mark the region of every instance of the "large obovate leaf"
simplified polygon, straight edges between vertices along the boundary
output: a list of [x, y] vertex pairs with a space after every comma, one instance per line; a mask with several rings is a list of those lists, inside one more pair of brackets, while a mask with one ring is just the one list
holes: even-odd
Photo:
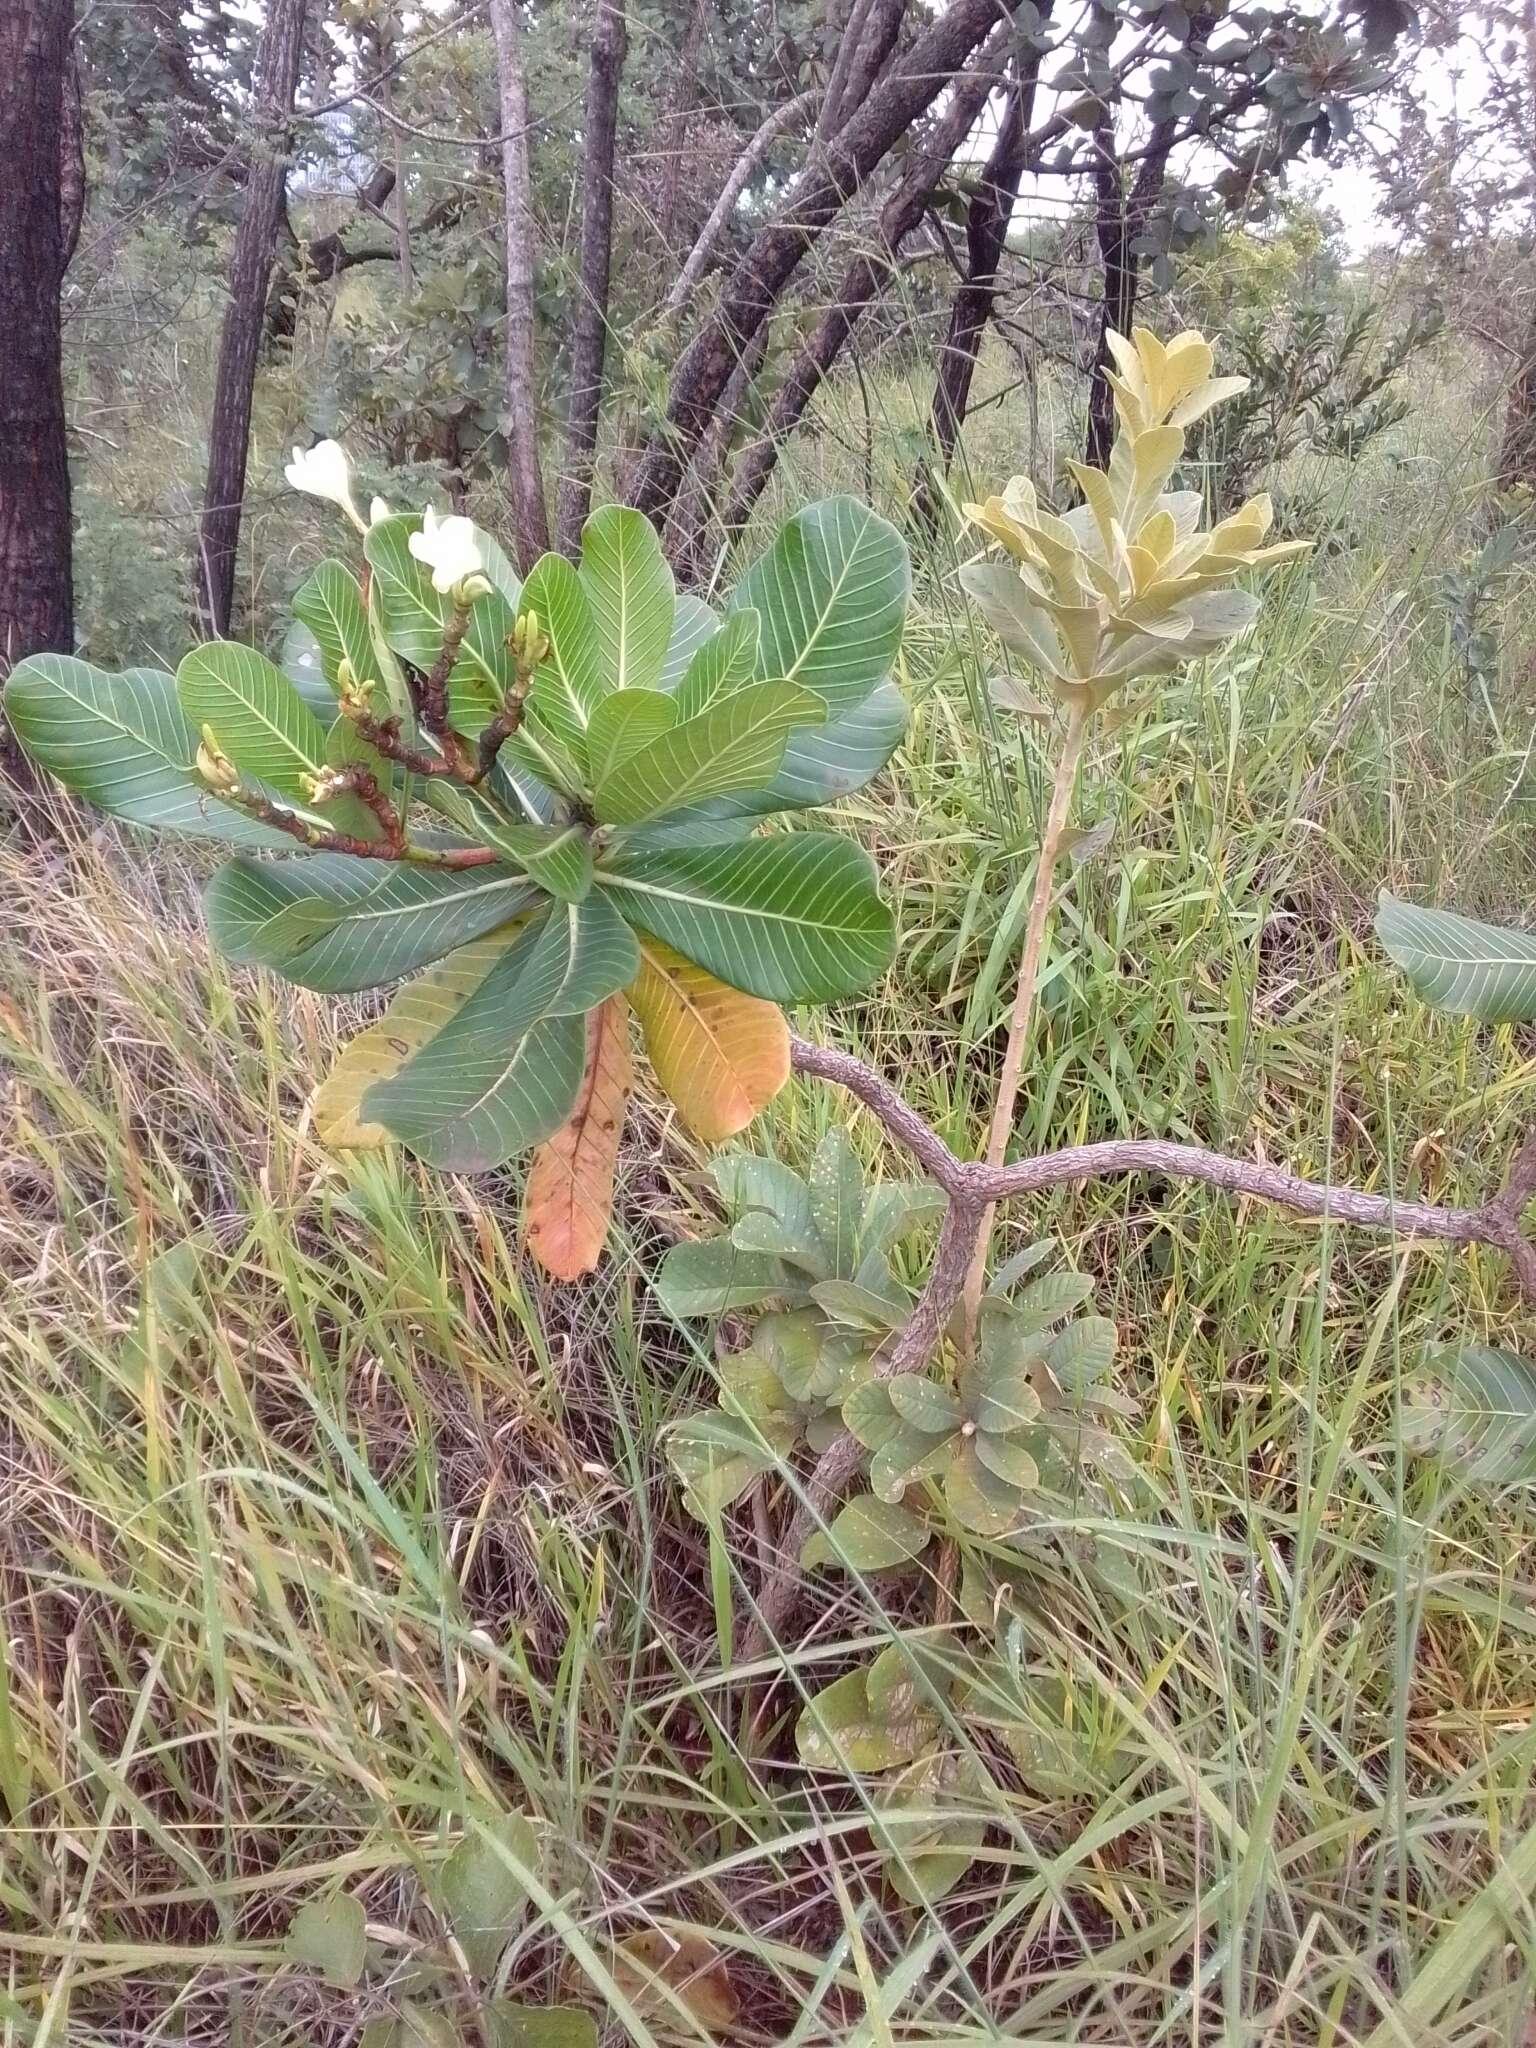
[[1494, 925], [1443, 910], [1410, 905], [1382, 892], [1376, 918], [1376, 934], [1388, 956], [1406, 975], [1419, 995], [1431, 1006], [1493, 1024], [1536, 1018], [1536, 934]]
[[1491, 1485], [1528, 1485], [1536, 1482], [1536, 1366], [1519, 1354], [1491, 1346], [1469, 1344], [1432, 1348], [1419, 1377], [1414, 1400], [1405, 1415], [1408, 1439], [1417, 1451], [1440, 1456], [1448, 1466], [1472, 1481]]
[[879, 897], [875, 871], [867, 854], [851, 840], [806, 833], [715, 847], [611, 851], [596, 880], [626, 918], [734, 987], [773, 1001], [818, 1001], [861, 992], [889, 963], [894, 950], [893, 915]]
[[790, 734], [799, 726], [822, 723], [826, 710], [817, 694], [791, 683], [781, 681], [750, 684], [724, 695], [616, 761], [594, 792], [598, 820], [624, 826], [653, 819], [703, 800], [760, 788], [779, 769]]
[[761, 620], [756, 673], [765, 678], [788, 678], [814, 690], [825, 700], [834, 719], [863, 701], [887, 675], [899, 647], [911, 579], [907, 552], [898, 532], [888, 521], [850, 497], [835, 497], [804, 508], [784, 525], [770, 550], [750, 569], [733, 594], [730, 609], [756, 608]]
[[587, 521], [582, 534], [580, 576], [594, 622], [601, 673], [609, 690], [656, 689], [660, 682], [673, 638], [675, 601], [672, 575], [654, 528], [643, 514], [631, 508], [615, 505], [602, 508]]
[[538, 899], [523, 874], [489, 865], [460, 871], [413, 865], [396, 865], [330, 853], [264, 864], [241, 858], [226, 864], [209, 882], [203, 899], [213, 943], [232, 960], [267, 966], [299, 984], [324, 993], [348, 992], [387, 984], [435, 960], [528, 909]]
[[211, 641], [192, 649], [180, 663], [175, 684], [182, 708], [194, 728], [210, 727], [224, 752], [237, 767], [290, 799], [303, 799], [306, 779], [318, 773], [325, 764], [326, 731], [282, 671], [255, 650], [235, 642]]
[[31, 757], [71, 789], [109, 814], [134, 824], [245, 847], [292, 847], [291, 839], [211, 797], [194, 770], [198, 736], [179, 704], [173, 677], [142, 667], [109, 675], [74, 657], [40, 653], [18, 663], [3, 692], [6, 718]]
[[631, 982], [639, 964], [634, 936], [606, 903], [596, 895], [580, 905], [557, 905], [500, 959], [446, 1027], [391, 1080], [371, 1088], [361, 1100], [364, 1116], [379, 1121], [431, 1164], [461, 1171], [484, 1170], [551, 1135], [566, 1121], [575, 1105], [587, 1054], [586, 1013]]
[[628, 994], [643, 1028], [646, 1051], [661, 1086], [674, 1103], [685, 1125], [705, 1143], [718, 1143], [742, 1131], [786, 1082], [790, 1071], [788, 1026], [777, 1006], [729, 986], [660, 942], [645, 936], [639, 942], [641, 966]]

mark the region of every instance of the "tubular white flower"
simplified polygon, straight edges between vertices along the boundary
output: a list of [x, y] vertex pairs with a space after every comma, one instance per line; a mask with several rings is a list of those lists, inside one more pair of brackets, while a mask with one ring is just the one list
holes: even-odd
[[433, 586], [440, 593], [455, 592], [460, 602], [468, 603], [491, 587], [485, 576], [477, 532], [469, 518], [454, 514], [440, 519], [430, 506], [424, 513], [421, 531], [409, 537], [409, 553], [431, 570]]
[[297, 491], [319, 498], [337, 505], [360, 531], [366, 531], [366, 526], [352, 497], [350, 463], [339, 442], [327, 438], [307, 451], [295, 446], [284, 472], [288, 483]]
[[369, 522], [371, 526], [394, 516], [393, 510], [381, 496], [374, 496], [371, 501]]

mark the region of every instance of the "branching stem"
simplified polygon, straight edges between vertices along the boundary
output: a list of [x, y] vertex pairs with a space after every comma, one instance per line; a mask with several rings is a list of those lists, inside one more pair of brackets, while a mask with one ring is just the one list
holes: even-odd
[[[1334, 1218], [1403, 1239], [1432, 1238], [1464, 1245], [1483, 1244], [1507, 1254], [1522, 1298], [1536, 1306], [1536, 1246], [1520, 1227], [1524, 1209], [1536, 1192], [1536, 1129], [1525, 1138], [1499, 1190], [1479, 1207], [1438, 1206], [1309, 1181], [1283, 1168], [1161, 1139], [1124, 1139], [1068, 1147], [1009, 1164], [960, 1160], [887, 1080], [854, 1056], [791, 1037], [791, 1059], [795, 1070], [843, 1087], [861, 1101], [950, 1198], [930, 1275], [896, 1344], [876, 1363], [878, 1376], [925, 1370], [962, 1296], [998, 1202], [1090, 1179], [1145, 1174], [1198, 1182], [1314, 1217]], [[846, 1433], [825, 1452], [804, 1482], [800, 1507], [785, 1530], [775, 1567], [765, 1575], [740, 1647], [743, 1662], [758, 1661], [780, 1637], [804, 1586], [798, 1560], [807, 1538], [826, 1521], [862, 1463], [863, 1451]]]

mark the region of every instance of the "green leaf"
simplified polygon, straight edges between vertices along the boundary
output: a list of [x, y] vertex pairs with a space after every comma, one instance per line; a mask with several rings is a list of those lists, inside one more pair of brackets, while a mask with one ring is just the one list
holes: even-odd
[[1419, 996], [1432, 1007], [1493, 1024], [1536, 1019], [1536, 934], [1486, 923], [1443, 910], [1411, 905], [1382, 892], [1377, 906], [1376, 933], [1387, 955], [1406, 975]]
[[811, 1768], [864, 1772], [878, 1771], [907, 1762], [931, 1740], [938, 1727], [936, 1715], [922, 1710], [897, 1718], [880, 1716], [871, 1709], [867, 1692], [867, 1671], [860, 1669], [847, 1673], [817, 1694], [800, 1715], [796, 1730], [796, 1747], [802, 1762]]
[[305, 987], [332, 994], [385, 985], [437, 959], [524, 911], [539, 898], [522, 875], [491, 865], [460, 871], [323, 854], [276, 862], [230, 861], [211, 878], [204, 892], [205, 915], [214, 944], [231, 960], [266, 966]]
[[674, 690], [685, 673], [695, 653], [719, 629], [720, 619], [709, 605], [691, 593], [685, 591], [676, 593], [673, 629], [660, 675], [655, 686], [664, 691]]
[[1488, 1345], [1434, 1347], [1429, 1353], [1415, 1391], [1415, 1402], [1408, 1412], [1408, 1440], [1416, 1451], [1437, 1455], [1470, 1481], [1500, 1485], [1536, 1483], [1536, 1366], [1518, 1354]]
[[711, 1521], [747, 1491], [758, 1477], [775, 1467], [793, 1446], [796, 1434], [792, 1419], [784, 1415], [734, 1415], [723, 1412], [706, 1412], [680, 1421], [666, 1432], [667, 1457], [685, 1490], [685, 1507], [700, 1520]]
[[361, 1980], [366, 1960], [365, 1912], [360, 1900], [344, 1893], [310, 1901], [299, 1908], [289, 1923], [284, 1946], [288, 1960], [318, 1971], [329, 1985], [339, 1989], [351, 1989]]
[[1117, 1346], [1117, 1330], [1113, 1320], [1101, 1317], [1081, 1318], [1061, 1332], [1047, 1348], [1044, 1355], [1045, 1363], [1060, 1384], [1071, 1393], [1083, 1394], [1112, 1368]]
[[578, 825], [544, 827], [515, 823], [501, 826], [497, 843], [513, 854], [538, 886], [565, 903], [579, 903], [588, 896], [594, 872], [591, 838], [585, 829]]
[[943, 1474], [950, 1468], [961, 1442], [958, 1431], [952, 1436], [938, 1435], [905, 1421], [896, 1410], [896, 1423], [871, 1459], [869, 1471], [871, 1489], [883, 1502], [900, 1501], [907, 1487], [918, 1480]]
[[819, 1282], [811, 1290], [814, 1301], [834, 1320], [869, 1333], [883, 1334], [902, 1328], [911, 1316], [912, 1300], [893, 1285], [888, 1293], [853, 1281], [834, 1278]]
[[335, 720], [337, 707], [336, 692], [326, 678], [320, 646], [312, 630], [300, 620], [294, 619], [289, 624], [283, 639], [279, 664], [303, 701], [324, 726]]
[[37, 763], [98, 808], [128, 822], [191, 837], [250, 847], [292, 847], [288, 837], [213, 799], [192, 769], [199, 738], [180, 706], [172, 676], [139, 667], [112, 676], [73, 657], [39, 653], [16, 664], [4, 689], [5, 715], [20, 742]]
[[[943, 1494], [954, 1516], [965, 1527], [981, 1535], [1002, 1535], [1017, 1526], [1024, 1513], [1019, 1488], [980, 1462], [975, 1439], [959, 1451], [943, 1475]], [[1007, 1437], [995, 1440], [1006, 1445]]]
[[759, 787], [774, 775], [783, 757], [786, 739], [795, 726], [821, 722], [826, 712], [816, 694], [786, 682], [761, 682], [722, 697], [695, 717], [687, 718], [615, 764], [595, 790], [595, 809], [601, 822], [620, 825], [635, 824], [701, 801]]
[[490, 1983], [505, 1944], [525, 1913], [528, 1897], [523, 1871], [537, 1876], [540, 1860], [537, 1841], [529, 1821], [520, 1814], [507, 1814], [490, 1827], [469, 1829], [437, 1872], [430, 1888], [439, 1911], [482, 1984]]
[[962, 586], [975, 602], [1007, 652], [1050, 681], [1058, 681], [1067, 673], [1062, 645], [1050, 615], [1034, 597], [1013, 565], [994, 561], [980, 561], [965, 565], [959, 573]]
[[865, 786], [885, 765], [905, 733], [908, 713], [905, 700], [893, 682], [883, 680], [863, 702], [839, 713], [824, 727], [800, 729], [790, 735], [778, 773], [764, 789], [724, 800], [724, 805], [740, 813], [760, 816], [779, 811], [814, 808], [832, 802]]
[[833, 1275], [851, 1278], [859, 1257], [859, 1233], [864, 1211], [864, 1184], [858, 1157], [841, 1125], [833, 1124], [820, 1140], [811, 1165], [807, 1183], [815, 1228], [825, 1246]]
[[730, 612], [752, 606], [762, 615], [757, 671], [760, 676], [794, 680], [820, 693], [836, 717], [865, 700], [886, 675], [898, 651], [910, 588], [910, 569], [905, 545], [894, 526], [858, 501], [844, 495], [805, 507], [784, 525], [771, 548], [744, 577], [731, 599]]
[[760, 628], [759, 615], [748, 606], [734, 612], [720, 629], [695, 652], [674, 693], [679, 719], [690, 719], [704, 712], [716, 699], [746, 685], [754, 675]]
[[878, 894], [876, 873], [867, 854], [852, 841], [815, 834], [797, 834], [712, 848], [612, 850], [596, 877], [627, 918], [730, 985], [773, 1001], [820, 1001], [861, 991], [887, 967], [894, 951], [894, 921]]
[[560, 555], [546, 554], [535, 563], [522, 589], [521, 610], [535, 612], [550, 641], [550, 653], [534, 674], [527, 699], [529, 712], [541, 721], [569, 752], [580, 767], [587, 765], [587, 734], [594, 713], [611, 688], [604, 674], [593, 612], [585, 590], [574, 566]]
[[586, 741], [591, 784], [604, 783], [628, 759], [643, 750], [677, 724], [678, 713], [675, 699], [658, 690], [630, 689], [607, 696], [593, 713]]
[[929, 1183], [907, 1183], [887, 1182], [876, 1187], [869, 1197], [859, 1233], [859, 1248], [863, 1257], [884, 1252], [913, 1226], [943, 1214], [947, 1200], [943, 1190]]
[[1004, 1434], [979, 1431], [973, 1442], [974, 1455], [992, 1475], [1022, 1493], [1032, 1491], [1039, 1486], [1039, 1471], [1033, 1457], [1023, 1444]]
[[489, 2035], [488, 2048], [597, 2048], [598, 2030], [593, 2015], [572, 2006], [532, 2006], [496, 2001], [482, 2009], [482, 2022]]
[[675, 1319], [716, 1317], [731, 1309], [755, 1306], [767, 1300], [795, 1294], [802, 1288], [776, 1257], [737, 1250], [728, 1236], [674, 1246], [663, 1259], [653, 1291], [661, 1307]]
[[1013, 1330], [1031, 1334], [1047, 1329], [1090, 1299], [1094, 1291], [1092, 1276], [1064, 1271], [1043, 1276], [1020, 1294], [1010, 1306], [1006, 1321]]
[[959, 1404], [949, 1391], [922, 1374], [902, 1373], [888, 1378], [886, 1382], [892, 1405], [903, 1421], [926, 1433], [947, 1436], [958, 1430], [965, 1419]]
[[239, 643], [211, 640], [192, 649], [180, 663], [175, 681], [182, 710], [196, 731], [209, 725], [224, 751], [239, 768], [284, 795], [304, 802], [303, 778], [318, 773], [324, 764], [326, 731], [299, 696], [291, 681], [260, 653]]
[[795, 1239], [803, 1242], [814, 1233], [809, 1190], [803, 1178], [778, 1160], [754, 1153], [741, 1152], [719, 1155], [712, 1164], [711, 1174], [726, 1206], [733, 1214], [742, 1215], [749, 1210], [762, 1210], [777, 1219]]
[[373, 643], [361, 590], [347, 566], [337, 559], [323, 560], [292, 598], [292, 608], [296, 618], [311, 632], [319, 651], [324, 676], [331, 685], [338, 685], [341, 661], [349, 662], [355, 681], [377, 680]]
[[360, 1108], [431, 1164], [460, 1172], [485, 1171], [548, 1136], [564, 1122], [575, 1102], [586, 1058], [585, 1013], [630, 981], [639, 965], [633, 936], [600, 898], [556, 907], [507, 951], [447, 1025], [392, 1078], [376, 1084], [364, 1095]]
[[610, 505], [593, 514], [582, 531], [580, 580], [589, 601], [596, 635], [600, 673], [607, 690], [658, 688], [673, 636], [675, 601], [672, 575], [655, 531], [643, 514], [629, 507]]
[[866, 1572], [892, 1568], [919, 1556], [931, 1540], [928, 1527], [898, 1504], [883, 1502], [868, 1494], [847, 1501], [828, 1528], [815, 1530], [803, 1548], [801, 1563], [808, 1570], [823, 1564], [839, 1565], [851, 1571]]
[[969, 1754], [935, 1751], [919, 1757], [880, 1785], [875, 1796], [876, 1818], [872, 1833], [882, 1852], [884, 1874], [897, 1894], [912, 1905], [929, 1906], [945, 1895], [968, 1872], [984, 1842], [991, 1813], [999, 1801], [979, 1761]]
[[737, 1220], [730, 1232], [731, 1241], [739, 1250], [763, 1253], [781, 1259], [814, 1279], [827, 1278], [829, 1271], [826, 1253], [818, 1236], [795, 1236], [778, 1218], [761, 1211], [751, 1211]]

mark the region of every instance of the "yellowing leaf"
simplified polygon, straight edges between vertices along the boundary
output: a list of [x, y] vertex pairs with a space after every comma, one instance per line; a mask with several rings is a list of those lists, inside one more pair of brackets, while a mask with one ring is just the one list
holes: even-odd
[[676, 2016], [680, 2004], [704, 2030], [719, 2035], [730, 2035], [737, 2018], [740, 2003], [729, 1977], [726, 1963], [704, 1933], [694, 1929], [667, 1930], [652, 1928], [626, 1936], [618, 1945], [613, 1958], [613, 1979], [641, 2014]]
[[372, 1150], [384, 1148], [391, 1140], [383, 1125], [364, 1121], [360, 1114], [361, 1097], [373, 1083], [390, 1078], [455, 1015], [516, 936], [520, 924], [512, 922], [454, 952], [405, 985], [397, 993], [382, 1017], [347, 1043], [309, 1102], [314, 1130], [321, 1143], [332, 1149]]
[[529, 1249], [540, 1265], [556, 1279], [571, 1280], [595, 1268], [602, 1253], [611, 1216], [615, 1168], [627, 1100], [634, 1079], [628, 1044], [628, 1006], [623, 996], [615, 994], [587, 1015], [587, 1062], [573, 1112], [565, 1125], [534, 1151], [525, 1187], [524, 1218]]
[[627, 992], [641, 1021], [647, 1053], [658, 1079], [690, 1131], [707, 1143], [718, 1143], [741, 1131], [786, 1082], [789, 1072], [789, 1036], [786, 1020], [776, 1005], [733, 989], [660, 942], [639, 933], [642, 970]]

